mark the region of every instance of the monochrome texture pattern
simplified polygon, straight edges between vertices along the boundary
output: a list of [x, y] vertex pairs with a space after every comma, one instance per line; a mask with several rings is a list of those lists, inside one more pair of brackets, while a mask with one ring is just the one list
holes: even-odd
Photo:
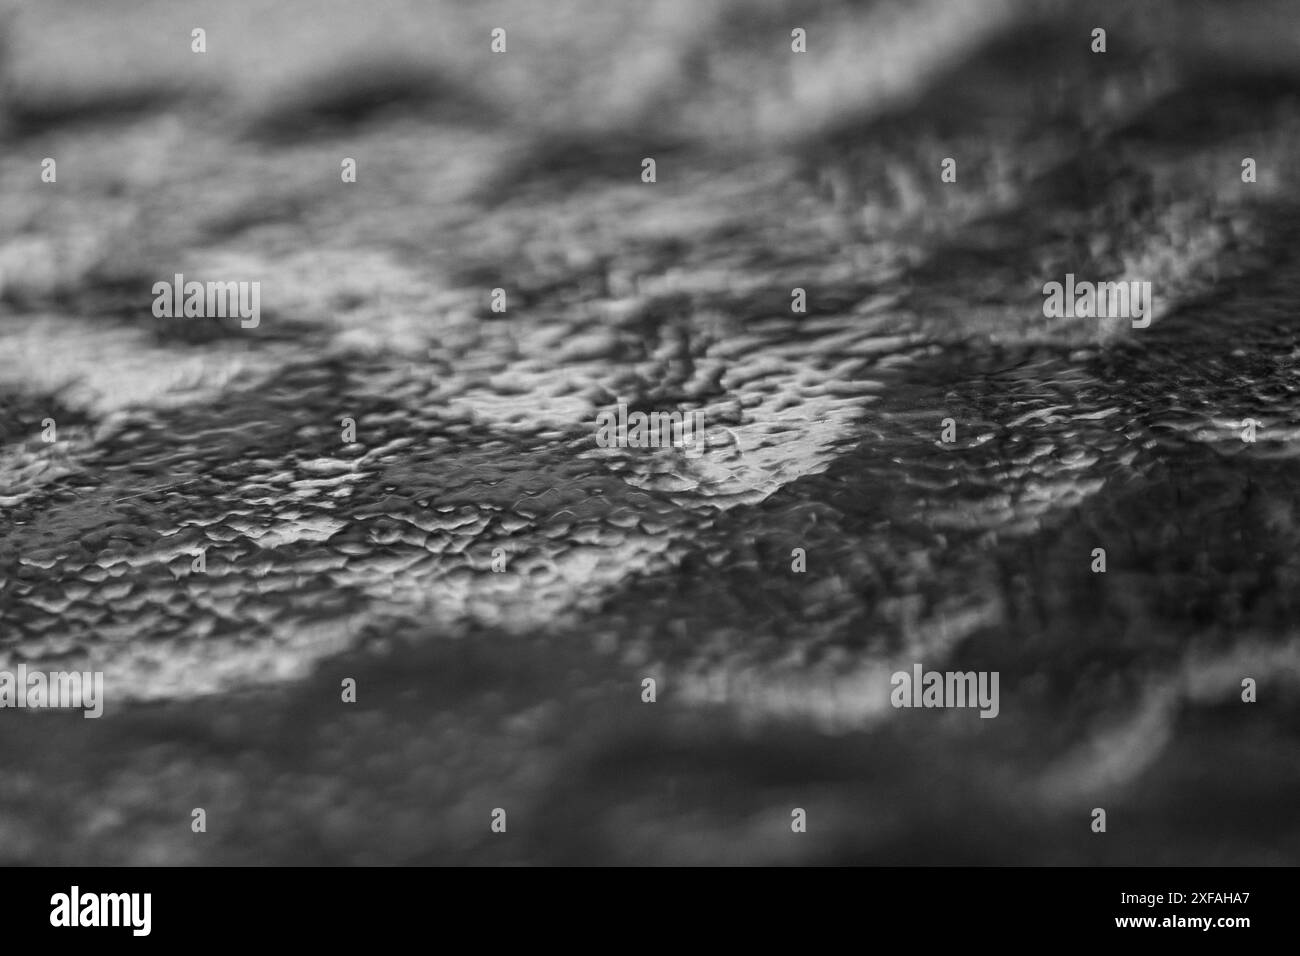
[[[1293, 2], [962, 0], [791, 3], [784, 0], [221, 2], [31, 0], [0, 9], [0, 672], [102, 674], [102, 716], [0, 708], [0, 862], [81, 864], [858, 863], [1296, 864], [1300, 789], [1300, 324], [1300, 11]], [[634, 413], [664, 428], [639, 442]]]

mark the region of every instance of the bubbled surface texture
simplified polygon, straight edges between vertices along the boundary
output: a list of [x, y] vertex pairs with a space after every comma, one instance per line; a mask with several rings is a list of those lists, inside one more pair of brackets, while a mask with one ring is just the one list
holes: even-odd
[[[0, 665], [103, 671], [105, 718], [0, 710], [0, 863], [1047, 863], [1264, 864], [1300, 862], [1299, 484], [1300, 29], [1288, 3], [873, 2], [422, 3], [87, 3], [46, 0], [0, 6]], [[1151, 280], [1157, 304], [1153, 325], [1043, 317], [1041, 284], [1065, 275]], [[893, 709], [888, 675], [912, 666], [1001, 673], [1001, 714]], [[635, 408], [703, 410], [705, 451], [597, 448], [593, 417], [622, 399]], [[262, 321], [154, 318], [151, 286], [174, 275], [262, 282]], [[791, 55], [789, 30], [807, 28], [810, 53]], [[494, 26], [508, 28], [508, 54], [487, 51]], [[1241, 678], [1259, 680], [1259, 703], [1239, 702]], [[1094, 806], [1110, 814], [1106, 837], [1088, 831]], [[1108, 27], [1108, 53], [1088, 52], [1095, 25]], [[38, 182], [44, 156], [58, 159], [58, 184]], [[192, 27], [208, 30], [208, 54], [189, 52]], [[939, 182], [939, 162], [958, 158], [958, 183]], [[808, 810], [808, 833], [790, 833], [791, 808]], [[494, 807], [508, 810], [508, 834], [489, 832]], [[341, 158], [357, 159], [358, 182], [340, 183]], [[490, 312], [491, 288], [507, 289], [508, 313]], [[657, 184], [639, 182], [645, 156], [657, 158]], [[1240, 182], [1244, 156], [1258, 161], [1258, 183]], [[1239, 437], [1246, 417], [1262, 422], [1256, 444]], [[1107, 574], [1090, 573], [1094, 547], [1107, 549]], [[642, 678], [657, 679], [658, 702], [641, 703]], [[194, 807], [207, 810], [208, 833], [189, 831]], [[807, 314], [790, 312], [793, 288], [807, 290]], [[807, 573], [791, 572], [791, 549], [806, 549]]]

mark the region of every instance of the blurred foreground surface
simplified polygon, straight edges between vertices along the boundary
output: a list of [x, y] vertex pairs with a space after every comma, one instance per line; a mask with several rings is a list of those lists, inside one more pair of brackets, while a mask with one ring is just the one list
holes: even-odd
[[[0, 861], [8, 863], [1297, 863], [1300, 789], [1299, 469], [1300, 28], [1289, 3], [1076, 4], [1036, 2], [788, 3], [89, 3], [49, 1], [0, 7], [0, 665], [105, 671], [106, 718], [0, 710]], [[1067, 274], [1151, 280], [1160, 311], [1151, 329], [1042, 316], [1041, 284]], [[707, 454], [595, 448], [593, 416], [622, 398], [642, 408], [705, 410]], [[1001, 716], [889, 707], [889, 674], [918, 662], [928, 669], [1000, 671]], [[152, 283], [185, 278], [262, 282], [262, 324], [152, 317]], [[508, 54], [487, 52], [492, 27], [508, 28]], [[1107, 54], [1087, 50], [1094, 25], [1109, 28]], [[792, 27], [808, 29], [809, 54], [789, 53]], [[1259, 681], [1259, 704], [1239, 703], [1241, 678]], [[488, 832], [493, 807], [508, 809], [508, 835]], [[58, 184], [37, 181], [44, 156], [58, 159]], [[509, 290], [508, 314], [487, 311], [495, 286]], [[808, 810], [808, 833], [790, 834], [790, 808]], [[792, 288], [808, 290], [809, 314], [790, 314]], [[1107, 808], [1109, 833], [1089, 832], [1092, 807]], [[657, 158], [658, 183], [639, 183], [642, 157]], [[189, 52], [192, 27], [207, 29], [208, 54]], [[341, 158], [358, 160], [358, 183], [339, 182]], [[358, 680], [358, 703], [339, 703], [342, 678]], [[946, 156], [958, 158], [958, 183], [938, 182]], [[1257, 444], [1239, 440], [1246, 417], [1262, 422]], [[207, 809], [208, 833], [189, 832], [192, 808]], [[944, 417], [957, 421], [957, 444], [937, 442]], [[57, 419], [58, 445], [39, 441], [44, 417]], [[658, 679], [659, 702], [640, 703], [645, 676]], [[357, 444], [340, 444], [342, 418], [356, 419]], [[1094, 547], [1107, 549], [1108, 573], [1089, 572]], [[1258, 161], [1258, 183], [1240, 182], [1244, 156]], [[808, 573], [790, 573], [794, 547], [807, 550]], [[189, 575], [196, 548], [206, 548], [207, 575]]]

